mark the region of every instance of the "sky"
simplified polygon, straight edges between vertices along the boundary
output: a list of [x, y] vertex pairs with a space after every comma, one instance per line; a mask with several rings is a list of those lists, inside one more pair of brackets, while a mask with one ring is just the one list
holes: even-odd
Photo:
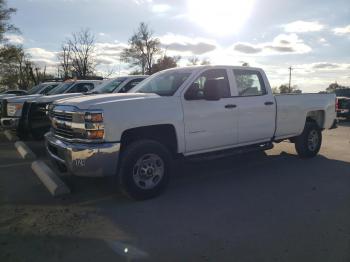
[[292, 85], [296, 85], [305, 92], [315, 92], [323, 90], [331, 83], [336, 82], [342, 85], [350, 86], [350, 0], [344, 0], [211, 0], [56, 0], [8, 0], [8, 6], [18, 8], [11, 21], [21, 30], [21, 35], [7, 34], [10, 42], [23, 45], [30, 55], [32, 60], [42, 67], [46, 65], [49, 70], [57, 72], [57, 55], [63, 42], [73, 33], [87, 27], [96, 35], [96, 59], [100, 73], [115, 72], [115, 75], [126, 74], [132, 70], [129, 66], [120, 62], [119, 55], [122, 49], [126, 47], [128, 40], [141, 22], [147, 22], [154, 32], [154, 36], [159, 38], [167, 55], [181, 55], [180, 65], [186, 66], [188, 58], [195, 56], [210, 60], [211, 64], [230, 65], [240, 65], [246, 61], [251, 66], [261, 67], [265, 70], [272, 86], [288, 83], [289, 75], [288, 67], [292, 66]]

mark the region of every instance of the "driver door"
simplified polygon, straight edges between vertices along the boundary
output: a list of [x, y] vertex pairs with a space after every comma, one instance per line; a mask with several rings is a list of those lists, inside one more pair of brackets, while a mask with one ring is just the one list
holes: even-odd
[[[238, 115], [234, 100], [231, 96], [230, 86], [228, 77], [228, 73], [226, 69], [210, 69], [203, 72], [190, 86], [186, 91], [183, 100], [183, 105], [185, 129], [186, 154], [191, 154], [232, 147], [237, 143], [238, 121]], [[217, 81], [220, 91], [220, 99], [215, 101], [209, 101], [205, 99], [203, 90], [207, 80], [213, 80]]]

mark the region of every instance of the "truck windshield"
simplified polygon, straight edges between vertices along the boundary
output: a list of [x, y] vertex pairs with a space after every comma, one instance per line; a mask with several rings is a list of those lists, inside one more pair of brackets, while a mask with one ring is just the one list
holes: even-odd
[[161, 96], [172, 96], [177, 90], [186, 80], [192, 73], [188, 71], [184, 72], [185, 71], [165, 71], [153, 76], [142, 82], [134, 89], [129, 92], [144, 93], [153, 93], [157, 94]]
[[47, 95], [52, 95], [61, 94], [68, 90], [70, 86], [71, 86], [75, 83], [72, 82], [70, 83], [63, 83], [59, 85], [53, 89], [49, 92], [48, 91]]
[[96, 91], [96, 93], [113, 93], [117, 87], [118, 88], [127, 78], [123, 77], [118, 77], [120, 78], [110, 80], [100, 86]]
[[40, 85], [37, 85], [33, 87], [28, 91], [28, 95], [31, 95], [36, 94], [42, 89], [44, 85], [42, 84], [38, 84]]

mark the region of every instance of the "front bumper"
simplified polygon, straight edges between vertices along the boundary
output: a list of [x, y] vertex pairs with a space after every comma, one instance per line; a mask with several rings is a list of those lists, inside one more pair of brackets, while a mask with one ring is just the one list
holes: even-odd
[[52, 159], [52, 160], [57, 161], [64, 165], [70, 173], [77, 176], [98, 177], [109, 176], [116, 175], [120, 151], [120, 143], [110, 143], [92, 144], [72, 143], [61, 140], [57, 138], [50, 133], [45, 134], [46, 148], [48, 153]]
[[14, 117], [4, 117], [2, 118], [1, 119], [1, 126], [4, 130], [5, 129], [17, 130], [18, 124], [19, 126], [19, 120], [21, 119]]

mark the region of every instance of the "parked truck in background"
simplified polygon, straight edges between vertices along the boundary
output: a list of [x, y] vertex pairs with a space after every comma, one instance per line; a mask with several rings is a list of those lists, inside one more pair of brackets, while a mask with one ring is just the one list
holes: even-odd
[[[43, 95], [47, 93], [54, 88], [60, 84], [60, 82], [44, 82], [31, 88], [31, 89], [27, 91], [21, 90], [15, 90], [7, 91], [3, 93], [0, 94], [0, 119], [2, 115], [2, 112], [6, 112], [6, 106], [3, 106], [3, 100], [18, 96], [22, 97], [25, 96], [39, 95]], [[24, 92], [19, 92], [19, 91], [23, 91]], [[1, 122], [0, 120], [0, 124], [1, 126]]]
[[322, 130], [332, 128], [336, 117], [334, 94], [307, 94], [273, 95], [267, 78], [263, 70], [258, 68], [226, 66], [201, 66], [165, 70], [153, 75], [126, 94], [84, 96], [55, 102], [50, 113], [52, 124], [51, 132], [45, 135], [47, 150], [52, 159], [62, 167], [67, 168], [71, 174], [79, 176], [117, 176], [122, 191], [132, 198], [145, 199], [157, 196], [165, 187], [171, 174], [173, 160], [178, 157], [199, 158], [222, 156], [246, 151], [271, 149], [274, 143], [287, 139], [293, 142], [299, 156], [305, 158], [313, 157], [319, 152], [322, 141]]
[[[52, 101], [67, 97], [72, 97], [80, 95], [84, 92], [87, 92], [92, 90], [101, 84], [104, 80], [68, 80], [52, 89], [48, 92], [42, 93], [38, 93], [25, 96], [7, 98], [2, 100], [2, 107], [3, 109], [1, 115], [1, 124], [3, 128], [15, 131], [21, 139], [25, 139], [31, 135], [38, 139], [42, 136], [43, 129], [36, 133], [30, 133], [31, 130], [25, 127], [29, 124], [28, 119], [29, 108], [33, 103], [33, 105], [42, 98], [46, 101]], [[41, 111], [45, 110], [45, 106], [41, 108], [42, 104], [39, 105], [41, 106], [34, 108]], [[45, 121], [48, 123], [50, 121]]]
[[[13, 126], [8, 125], [7, 127], [16, 130], [17, 135], [23, 139], [32, 138], [39, 140], [43, 139], [44, 134], [50, 130], [50, 122], [47, 113], [50, 105], [56, 100], [65, 99], [85, 95], [90, 95], [104, 93], [122, 93], [127, 92], [148, 77], [143, 75], [133, 75], [131, 76], [121, 76], [111, 79], [103, 81], [93, 81], [87, 80], [73, 81], [69, 81], [52, 91], [49, 95], [37, 97], [34, 99], [26, 99], [20, 112], [15, 112], [4, 118], [6, 122], [9, 118], [15, 125]], [[12, 99], [7, 102], [7, 108], [10, 109], [18, 103], [19, 99]], [[20, 114], [20, 118], [15, 116]], [[16, 124], [16, 120], [18, 118], [18, 123]]]
[[348, 120], [350, 120], [350, 88], [346, 88], [348, 89], [341, 89], [335, 90], [335, 93], [337, 97], [337, 117], [343, 117], [347, 119]]

